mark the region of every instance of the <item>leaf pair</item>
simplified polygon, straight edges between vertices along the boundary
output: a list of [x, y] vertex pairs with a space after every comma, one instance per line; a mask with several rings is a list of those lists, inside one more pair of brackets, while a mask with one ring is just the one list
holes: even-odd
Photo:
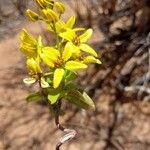
[[[71, 83], [67, 85], [66, 84], [65, 90], [59, 89], [61, 88], [55, 89], [49, 89], [48, 92], [48, 98], [47, 96], [48, 102], [52, 105], [56, 103], [56, 102], [62, 98], [63, 98], [69, 102], [76, 105], [78, 108], [87, 109], [95, 109], [95, 106], [93, 101], [87, 94], [87, 93], [81, 90], [80, 87], [72, 83]], [[26, 98], [27, 102], [39, 101], [40, 100], [44, 99], [44, 98], [41, 94], [40, 92], [36, 92], [31, 94]]]

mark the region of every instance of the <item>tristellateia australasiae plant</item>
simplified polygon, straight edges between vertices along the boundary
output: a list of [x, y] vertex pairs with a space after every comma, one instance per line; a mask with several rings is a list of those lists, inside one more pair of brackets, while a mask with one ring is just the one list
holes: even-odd
[[67, 140], [73, 138], [75, 132], [71, 132], [71, 130], [63, 128], [59, 123], [59, 113], [62, 99], [74, 104], [78, 107], [84, 109], [95, 108], [94, 104], [92, 100], [80, 86], [76, 85], [74, 81], [78, 77], [76, 71], [83, 69], [87, 69], [89, 63], [94, 63], [101, 64], [100, 60], [97, 58], [97, 54], [93, 48], [86, 44], [87, 41], [91, 36], [94, 30], [90, 29], [86, 30], [83, 28], [74, 28], [75, 21], [75, 17], [73, 16], [69, 18], [67, 22], [63, 22], [61, 19], [62, 13], [63, 15], [65, 11], [65, 7], [63, 3], [52, 0], [35, 0], [38, 8], [38, 13], [34, 12], [29, 9], [26, 11], [26, 15], [29, 19], [29, 20], [34, 22], [39, 20], [45, 22], [47, 26], [48, 31], [54, 34], [55, 38], [55, 43], [52, 45], [44, 45], [42, 42], [42, 37], [40, 36], [37, 38], [29, 34], [24, 28], [20, 36], [21, 41], [20, 50], [26, 57], [26, 61], [27, 69], [29, 73], [29, 77], [24, 79], [24, 83], [29, 84], [38, 83], [40, 87], [39, 91], [31, 94], [27, 97], [27, 102], [33, 101], [42, 100], [46, 101], [50, 109], [54, 114], [56, 123], [58, 128], [69, 133], [65, 138], [60, 141], [56, 149], [59, 149], [60, 145]]

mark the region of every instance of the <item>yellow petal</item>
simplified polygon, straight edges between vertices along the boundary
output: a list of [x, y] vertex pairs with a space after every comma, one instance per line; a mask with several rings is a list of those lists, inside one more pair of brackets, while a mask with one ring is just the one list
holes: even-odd
[[95, 56], [96, 58], [97, 56], [97, 54], [95, 50], [86, 44], [81, 44], [80, 47], [81, 50], [85, 52], [89, 53]]
[[57, 33], [60, 33], [65, 31], [65, 23], [63, 21], [60, 21], [56, 22], [56, 29]]
[[96, 57], [90, 56], [88, 56], [84, 58], [83, 62], [86, 63], [94, 63], [101, 64], [101, 61], [100, 60], [95, 58]]
[[54, 88], [60, 87], [59, 86], [63, 78], [65, 72], [64, 69], [56, 69], [54, 72], [53, 85]]
[[52, 59], [43, 53], [41, 53], [40, 56], [45, 64], [52, 68], [54, 67], [54, 63]]
[[92, 35], [93, 31], [92, 29], [88, 29], [85, 33], [79, 36], [81, 43], [83, 43], [87, 41]]
[[30, 45], [25, 44], [21, 44], [19, 48], [21, 52], [25, 55], [29, 57], [36, 57], [37, 56], [36, 49], [35, 48], [30, 46]]
[[72, 45], [74, 45], [70, 42], [66, 42], [68, 43], [66, 44], [62, 55], [63, 60], [66, 61], [72, 56]]
[[68, 61], [67, 63], [66, 61], [65, 67], [67, 70], [71, 70], [72, 71], [76, 70], [83, 69], [87, 68], [87, 65], [77, 61]]
[[42, 71], [40, 67], [38, 62], [37, 62], [32, 58], [28, 58], [26, 64], [27, 64], [27, 68], [29, 71], [30, 72], [34, 74], [42, 73]]
[[53, 61], [58, 59], [59, 56], [60, 58], [60, 52], [58, 50], [51, 47], [44, 47], [43, 49], [42, 47], [42, 52], [45, 56], [50, 58], [52, 61], [53, 59]]
[[72, 29], [75, 23], [75, 19], [76, 20], [75, 16], [71, 16], [73, 17], [70, 17], [66, 24], [66, 27]]
[[74, 28], [73, 30], [76, 32], [85, 30], [85, 28]]
[[43, 44], [42, 43], [42, 38], [43, 37], [39, 36], [37, 42], [38, 40], [37, 47], [37, 54], [40, 55], [42, 51]]
[[38, 40], [38, 47], [42, 47], [42, 38], [43, 37], [39, 36], [37, 42]]
[[[56, 32], [59, 33], [61, 33], [65, 31], [65, 23], [63, 21], [59, 20], [59, 21], [55, 23]], [[50, 29], [50, 31], [54, 32], [54, 31], [53, 27], [48, 28]]]
[[80, 51], [80, 47], [76, 46], [73, 44], [72, 45], [72, 51], [73, 55], [79, 56], [80, 55], [81, 55]]
[[75, 31], [71, 30], [72, 29], [67, 29], [67, 31], [59, 34], [59, 36], [66, 40], [71, 42], [74, 38], [75, 37], [76, 37]]
[[55, 6], [58, 13], [63, 14], [65, 11], [65, 7], [63, 3], [59, 2], [55, 2]]
[[36, 39], [24, 29], [23, 30], [20, 35], [20, 38], [22, 42], [28, 43], [34, 45], [38, 44], [37, 43]]

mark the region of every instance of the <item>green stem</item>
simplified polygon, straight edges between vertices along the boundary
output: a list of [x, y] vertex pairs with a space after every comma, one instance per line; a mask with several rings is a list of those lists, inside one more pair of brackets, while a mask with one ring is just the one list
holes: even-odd
[[54, 110], [53, 109], [52, 105], [48, 102], [47, 95], [43, 89], [41, 84], [41, 80], [40, 78], [38, 82], [40, 89], [41, 93], [44, 97], [44, 99], [49, 107], [50, 110]]
[[57, 50], [59, 47], [59, 39], [56, 29], [55, 23], [53, 23], [53, 27], [55, 35], [56, 42]]

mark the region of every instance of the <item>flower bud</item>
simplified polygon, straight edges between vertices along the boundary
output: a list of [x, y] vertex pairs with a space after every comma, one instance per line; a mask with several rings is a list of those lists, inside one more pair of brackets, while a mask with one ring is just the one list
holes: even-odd
[[23, 30], [20, 35], [20, 38], [22, 42], [28, 44], [33, 45], [37, 45], [37, 42], [35, 38], [29, 33], [28, 33], [26, 29], [23, 29]]
[[34, 22], [38, 20], [39, 18], [38, 14], [37, 14], [31, 10], [29, 9], [27, 10], [26, 11], [26, 16], [27, 16], [29, 20]]
[[21, 42], [20, 48], [21, 52], [27, 56], [32, 57], [36, 57], [37, 53], [37, 42], [35, 38], [24, 29], [21, 33], [20, 35], [20, 39], [22, 43]]
[[48, 8], [52, 9], [54, 4], [54, 0], [35, 0], [36, 4], [37, 2], [38, 7], [40, 7], [40, 9], [44, 9]]
[[45, 9], [43, 10], [42, 11], [42, 12], [44, 16], [45, 19], [49, 22], [57, 22], [59, 19], [58, 15], [56, 14], [57, 13], [50, 9]]
[[35, 1], [39, 8], [43, 9], [46, 8], [45, 3], [44, 5], [44, 0], [35, 0]]
[[54, 4], [54, 0], [43, 0], [45, 5], [46, 5], [46, 8], [48, 8], [52, 9]]
[[56, 11], [61, 14], [63, 14], [65, 12], [65, 8], [64, 4], [60, 2], [56, 2], [55, 5]]
[[27, 68], [29, 72], [33, 75], [41, 74], [42, 72], [41, 68], [40, 67], [38, 62], [32, 58], [28, 58], [26, 64], [27, 64]]

